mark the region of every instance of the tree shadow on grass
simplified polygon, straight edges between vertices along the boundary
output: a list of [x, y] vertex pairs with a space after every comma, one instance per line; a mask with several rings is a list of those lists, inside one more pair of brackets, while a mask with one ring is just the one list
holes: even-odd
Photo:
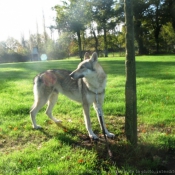
[[[173, 150], [171, 144], [175, 145], [175, 138], [169, 139], [168, 140], [169, 147], [154, 144], [142, 143], [140, 140], [137, 146], [138, 147], [134, 147], [126, 141], [124, 133], [120, 134], [116, 138], [112, 139], [108, 139], [109, 147], [112, 154], [112, 157], [109, 156], [108, 151], [105, 140], [102, 134], [98, 134], [100, 140], [96, 141], [91, 140], [88, 136], [81, 132], [77, 129], [73, 128], [73, 129], [70, 128], [64, 132], [66, 133], [59, 133], [53, 136], [57, 139], [61, 141], [61, 142], [70, 146], [73, 148], [77, 147], [85, 149], [92, 150], [96, 152], [98, 158], [97, 163], [95, 167], [95, 171], [101, 171], [101, 168], [107, 172], [109, 171], [111, 167], [116, 167], [116, 170], [120, 169], [126, 172], [131, 172], [140, 174], [145, 172], [147, 174], [151, 173], [160, 174], [164, 173], [165, 174], [171, 171], [175, 173], [175, 150], [173, 146]], [[167, 140], [166, 136], [164, 137], [161, 136], [156, 139], [165, 143]], [[41, 130], [47, 137], [51, 138], [52, 136], [45, 131]], [[80, 139], [74, 139], [76, 135]]]
[[17, 114], [24, 115], [28, 115], [30, 110], [28, 107], [29, 106], [19, 106], [16, 108], [10, 108], [10, 109], [5, 111], [5, 112], [2, 113], [7, 116], [12, 115], [19, 115]]

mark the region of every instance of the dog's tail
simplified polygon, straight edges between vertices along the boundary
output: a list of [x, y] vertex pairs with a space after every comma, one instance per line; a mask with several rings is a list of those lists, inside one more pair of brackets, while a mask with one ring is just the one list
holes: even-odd
[[34, 78], [33, 82], [34, 84], [33, 88], [34, 98], [34, 105], [36, 105], [36, 104], [40, 98], [41, 97], [46, 95], [45, 93], [49, 94], [50, 93], [52, 92], [53, 88], [57, 81], [57, 77], [56, 76], [53, 72], [54, 71], [49, 70], [40, 74], [35, 77]]

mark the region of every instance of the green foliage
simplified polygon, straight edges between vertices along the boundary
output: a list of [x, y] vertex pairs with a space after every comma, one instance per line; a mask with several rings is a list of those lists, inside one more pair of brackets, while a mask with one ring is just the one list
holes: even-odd
[[61, 31], [65, 31], [74, 32], [76, 33], [77, 31], [84, 30], [84, 27], [87, 21], [86, 20], [86, 1], [84, 0], [69, 0], [69, 2], [65, 2], [64, 5], [58, 5], [54, 7], [56, 12], [57, 12], [57, 16], [56, 21], [58, 30]]
[[57, 27], [60, 32], [71, 32], [76, 33], [78, 42], [78, 49], [80, 58], [82, 59], [82, 49], [81, 36], [81, 32], [85, 30], [85, 26], [89, 21], [90, 20], [87, 15], [88, 13], [88, 9], [87, 7], [88, 1], [84, 0], [71, 0], [67, 2], [66, 3], [65, 1], [63, 6], [58, 5], [54, 7], [57, 13], [56, 24], [57, 22]]
[[115, 1], [113, 0], [103, 1], [105, 0], [99, 0], [97, 1], [93, 0], [92, 3], [92, 18], [97, 24], [97, 30], [100, 34], [102, 32], [104, 37], [103, 44], [104, 42], [104, 46], [102, 50], [106, 51], [105, 52], [105, 57], [109, 56], [108, 55], [107, 53], [108, 51], [108, 46], [107, 33], [116, 26], [117, 20], [115, 7]]
[[[147, 0], [149, 1], [137, 0], [139, 1], [134, 1], [134, 12], [135, 32], [135, 37], [138, 43], [139, 50], [139, 54], [158, 53], [167, 51], [168, 52], [173, 51], [172, 46], [174, 45], [174, 41], [170, 44], [169, 49], [163, 48], [165, 47], [164, 42], [161, 37], [162, 37], [162, 34], [163, 26], [167, 25], [169, 21], [173, 27], [173, 23], [171, 19], [175, 17], [173, 17], [173, 13], [171, 13], [174, 2], [170, 1], [162, 0]], [[172, 31], [170, 25], [168, 25], [169, 30], [173, 33], [171, 34], [174, 35], [174, 31]], [[165, 41], [165, 37], [168, 41], [169, 37], [163, 36]]]
[[15, 53], [11, 53], [1, 52], [0, 55], [0, 63], [4, 63], [19, 62], [26, 62], [30, 60], [30, 55], [25, 55], [17, 53], [13, 52]]
[[[95, 1], [90, 1], [83, 2], [87, 6], [77, 5], [83, 9], [84, 16], [81, 16], [81, 22], [83, 19], [86, 23], [82, 23], [86, 29], [88, 23], [90, 31], [92, 35], [84, 38], [94, 45], [89, 47], [88, 46], [87, 50], [105, 50], [105, 56], [107, 56], [107, 50], [117, 50], [122, 46], [122, 50], [125, 46], [125, 40], [122, 38], [125, 38], [125, 31], [117, 32], [116, 27], [120, 23], [124, 22], [124, 17], [123, 4], [119, 4], [114, 1]], [[165, 46], [163, 40], [168, 40], [170, 39], [164, 35], [164, 39], [162, 40], [162, 34], [163, 26], [168, 22], [173, 23], [170, 17], [174, 14], [169, 13], [170, 9], [172, 12], [172, 6], [173, 2], [169, 2], [164, 0], [159, 1], [155, 0], [151, 0], [147, 1], [140, 0], [138, 1], [134, 1], [134, 11], [135, 33], [135, 39], [137, 43], [135, 44], [138, 48], [138, 53], [141, 55], [146, 54], [157, 53], [166, 51], [169, 52], [173, 52], [174, 41], [170, 40], [170, 45], [168, 49], [164, 49]], [[70, 9], [75, 6], [70, 4], [77, 1], [70, 1], [71, 3], [66, 3], [67, 12], [71, 13]], [[61, 13], [61, 18], [66, 18], [58, 8], [57, 12]], [[58, 31], [61, 27], [66, 28], [61, 25], [62, 20], [60, 20]], [[77, 24], [76, 21], [77, 19], [72, 18], [71, 23], [73, 21]], [[174, 35], [174, 31], [170, 30], [172, 35]], [[88, 15], [88, 20], [86, 19]], [[81, 39], [83, 36], [81, 34]], [[74, 26], [79, 26], [77, 25], [73, 25]], [[170, 27], [168, 24], [168, 28]]]
[[172, 24], [168, 22], [169, 23], [167, 23], [164, 25], [163, 25], [161, 30], [160, 37], [162, 40], [162, 44], [161, 44], [164, 49], [166, 52], [170, 52], [170, 53], [175, 50], [174, 46], [175, 42], [175, 33], [173, 29]]

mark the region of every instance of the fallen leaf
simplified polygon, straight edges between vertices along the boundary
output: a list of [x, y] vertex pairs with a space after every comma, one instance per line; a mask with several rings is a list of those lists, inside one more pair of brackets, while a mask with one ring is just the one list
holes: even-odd
[[64, 132], [68, 132], [68, 130], [67, 129], [63, 129]]
[[79, 120], [80, 123], [84, 123], [84, 121], [83, 120]]
[[143, 128], [142, 133], [146, 133], [146, 130], [144, 129]]
[[52, 121], [49, 120], [47, 123], [48, 124], [53, 124]]
[[166, 132], [166, 136], [167, 135], [171, 134], [171, 129], [169, 127]]
[[13, 130], [15, 131], [19, 129], [17, 128], [16, 126]]
[[79, 159], [78, 162], [79, 163], [83, 163], [85, 161], [83, 159]]
[[164, 126], [163, 122], [162, 124], [160, 124], [161, 127], [165, 127]]

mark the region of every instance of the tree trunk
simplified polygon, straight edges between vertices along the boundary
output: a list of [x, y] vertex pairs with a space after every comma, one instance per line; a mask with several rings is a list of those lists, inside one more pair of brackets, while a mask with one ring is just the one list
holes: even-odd
[[104, 26], [104, 47], [105, 57], [108, 57], [107, 42], [106, 29]]
[[135, 28], [135, 38], [138, 44], [138, 53], [139, 55], [148, 54], [148, 51], [146, 47], [144, 47], [143, 38], [143, 34], [141, 26], [142, 25], [140, 21], [136, 19], [135, 26], [134, 30]]
[[134, 40], [134, 33], [133, 14], [133, 9], [132, 4], [133, 6], [133, 0], [125, 0], [125, 12], [126, 32], [126, 60], [125, 64], [126, 70], [126, 75], [125, 94], [125, 105], [126, 109], [125, 113], [125, 131], [127, 140], [133, 145], [136, 145], [137, 143], [137, 108], [136, 89], [136, 76], [135, 59]]
[[155, 35], [156, 49], [156, 53], [159, 53], [159, 36], [161, 28], [162, 27], [157, 24], [155, 31]]
[[79, 56], [82, 62], [82, 57], [83, 59], [82, 54], [81, 41], [80, 31], [81, 30], [77, 31], [78, 43], [79, 52]]
[[97, 53], [98, 55], [98, 39], [94, 30], [92, 30], [93, 35], [95, 40], [95, 50]]

